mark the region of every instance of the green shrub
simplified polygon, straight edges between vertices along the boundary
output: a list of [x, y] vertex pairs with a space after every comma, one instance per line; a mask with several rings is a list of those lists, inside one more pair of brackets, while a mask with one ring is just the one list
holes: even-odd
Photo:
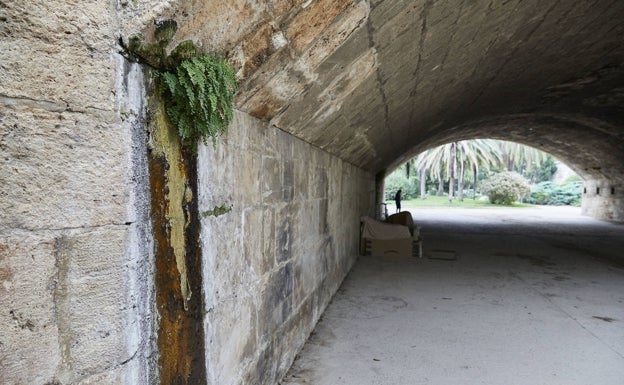
[[492, 176], [481, 184], [481, 190], [482, 193], [488, 196], [490, 202], [496, 204], [510, 205], [521, 197], [530, 193], [531, 192], [529, 184], [526, 179], [517, 173], [513, 172], [502, 172]]
[[532, 187], [532, 191], [527, 200], [528, 203], [542, 205], [566, 205], [579, 206], [581, 202], [582, 190], [582, 182], [577, 180], [572, 180], [572, 181], [557, 185], [551, 182], [542, 182]]
[[420, 196], [420, 187], [418, 178], [414, 177], [407, 178], [402, 170], [397, 170], [389, 175], [385, 180], [385, 200], [393, 200], [396, 193], [400, 188], [402, 191], [402, 199], [413, 199]]
[[543, 182], [536, 184], [531, 187], [531, 194], [527, 197], [526, 202], [531, 204], [544, 205], [549, 204], [550, 196], [555, 186], [554, 182]]

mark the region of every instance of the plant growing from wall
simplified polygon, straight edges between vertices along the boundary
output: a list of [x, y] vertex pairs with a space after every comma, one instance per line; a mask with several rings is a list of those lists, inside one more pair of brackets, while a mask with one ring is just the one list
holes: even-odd
[[160, 91], [165, 100], [166, 112], [171, 121], [177, 129], [178, 134], [184, 143], [195, 143], [200, 140], [205, 142], [209, 136], [215, 144], [216, 137], [225, 132], [233, 116], [233, 100], [237, 86], [234, 71], [224, 59], [210, 54], [203, 55], [184, 60], [172, 71], [165, 71], [158, 74]]
[[191, 41], [183, 41], [167, 55], [166, 47], [171, 41], [177, 29], [177, 23], [173, 20], [165, 20], [157, 23], [154, 35], [156, 43], [146, 43], [140, 35], [130, 37], [127, 45], [120, 39], [120, 43], [126, 52], [154, 69], [159, 91], [164, 100], [166, 114], [175, 127], [183, 144], [194, 148], [198, 141], [206, 142], [209, 136], [215, 144], [216, 137], [225, 132], [233, 117], [233, 102], [237, 87], [236, 77], [233, 69], [224, 58], [213, 54], [199, 54], [197, 46]]

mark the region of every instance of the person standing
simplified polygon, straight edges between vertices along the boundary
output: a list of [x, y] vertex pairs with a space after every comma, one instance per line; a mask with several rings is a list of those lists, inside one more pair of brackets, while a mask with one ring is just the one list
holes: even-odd
[[397, 213], [401, 211], [401, 189], [399, 189], [395, 195], [394, 199], [395, 201], [396, 207], [396, 211]]

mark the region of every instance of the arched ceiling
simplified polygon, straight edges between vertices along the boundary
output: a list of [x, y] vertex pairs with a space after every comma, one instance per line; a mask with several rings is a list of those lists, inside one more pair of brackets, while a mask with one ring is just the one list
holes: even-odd
[[174, 16], [182, 27], [179, 35], [202, 42], [207, 48], [225, 50], [238, 69], [241, 86], [236, 103], [238, 108], [374, 173], [393, 167], [424, 148], [449, 141], [474, 137], [491, 137], [523, 142], [557, 155], [580, 172], [593, 177], [624, 177], [624, 0], [571, 1], [553, 0], [278, 0], [226, 2], [187, 0]]

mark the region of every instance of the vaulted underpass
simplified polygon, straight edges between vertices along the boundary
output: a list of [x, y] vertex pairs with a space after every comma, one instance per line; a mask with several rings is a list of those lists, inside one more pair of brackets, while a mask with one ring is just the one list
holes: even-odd
[[[67, 4], [56, 0], [0, 1], [0, 309], [0, 382], [8, 384], [276, 384], [285, 373], [358, 257], [360, 215], [372, 215], [381, 200], [384, 176], [416, 153], [445, 142], [474, 138], [497, 138], [524, 143], [553, 154], [572, 167], [584, 180], [583, 213], [592, 220], [624, 222], [624, 2], [616, 0], [573, 1], [501, 0], [142, 0]], [[127, 49], [137, 38], [163, 56], [188, 39], [203, 52], [217, 52], [234, 67], [239, 87], [228, 133], [192, 152], [183, 148], [168, 118], [153, 64]], [[530, 261], [553, 249], [538, 238], [527, 260], [501, 246], [481, 255], [514, 274], [514, 288], [547, 304], [560, 304], [545, 291], [526, 289], [551, 278]], [[429, 239], [443, 241], [444, 229], [430, 225]], [[593, 237], [582, 244], [583, 250], [601, 249]], [[467, 311], [483, 305], [491, 315], [494, 304], [467, 303]], [[486, 236], [468, 234], [466, 242]], [[432, 322], [445, 321], [428, 312]], [[617, 273], [591, 264], [608, 275]], [[555, 261], [564, 270], [568, 261]], [[494, 286], [504, 280], [492, 277]]]

